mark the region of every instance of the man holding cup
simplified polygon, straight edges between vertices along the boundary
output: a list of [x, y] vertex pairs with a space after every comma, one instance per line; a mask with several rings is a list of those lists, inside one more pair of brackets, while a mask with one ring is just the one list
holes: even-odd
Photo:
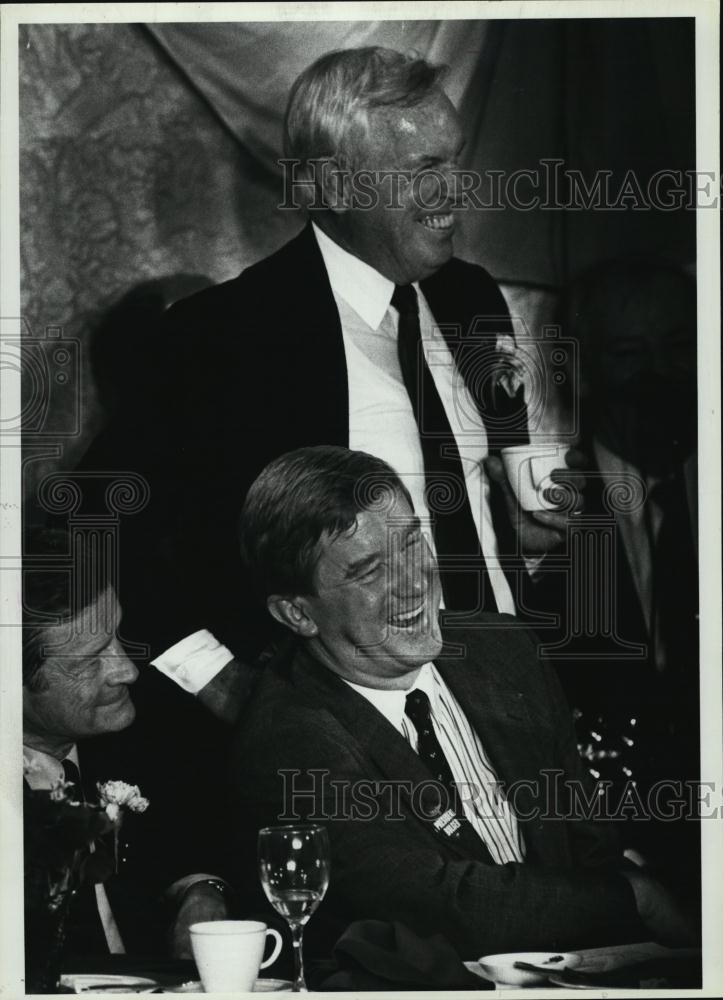
[[[516, 614], [529, 573], [524, 558], [553, 550], [564, 539], [565, 515], [551, 510], [531, 513], [519, 507], [499, 461], [482, 464], [488, 454], [528, 440], [527, 415], [521, 387], [505, 382], [506, 349], [514, 339], [508, 308], [494, 280], [484, 269], [453, 257], [453, 237], [463, 199], [458, 196], [456, 174], [464, 142], [460, 118], [443, 89], [443, 70], [413, 55], [372, 47], [327, 53], [301, 74], [291, 89], [284, 129], [286, 191], [294, 207], [305, 207], [308, 223], [292, 241], [232, 280], [173, 305], [158, 347], [163, 366], [150, 412], [138, 408], [118, 420], [87, 461], [96, 467], [138, 468], [152, 487], [150, 504], [126, 531], [145, 533], [129, 560], [128, 628], [133, 601], [138, 639], [149, 642], [160, 621], [175, 641], [188, 631], [188, 609], [237, 655], [260, 650], [268, 639], [268, 625], [246, 614], [246, 594], [232, 539], [239, 504], [253, 479], [273, 457], [295, 447], [320, 444], [344, 445], [380, 456], [397, 470], [409, 491], [440, 566], [445, 607], [471, 615], [484, 610]], [[149, 572], [149, 558], [156, 554], [158, 571]]]

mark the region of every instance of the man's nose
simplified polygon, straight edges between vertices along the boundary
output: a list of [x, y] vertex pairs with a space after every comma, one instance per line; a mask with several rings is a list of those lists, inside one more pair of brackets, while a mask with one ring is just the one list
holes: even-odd
[[421, 596], [426, 593], [428, 582], [428, 574], [425, 570], [425, 563], [422, 546], [418, 545], [411, 550], [402, 550], [398, 564], [398, 570], [394, 580], [397, 596], [403, 597], [408, 596]]
[[128, 656], [119, 640], [115, 639], [105, 656], [108, 673], [108, 682], [112, 684], [132, 684], [138, 679], [138, 669]]

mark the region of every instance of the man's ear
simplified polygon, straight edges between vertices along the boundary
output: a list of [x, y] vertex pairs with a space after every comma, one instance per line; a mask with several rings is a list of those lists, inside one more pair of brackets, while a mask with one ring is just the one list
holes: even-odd
[[318, 634], [318, 627], [310, 616], [305, 605], [299, 598], [272, 595], [267, 598], [267, 607], [271, 615], [280, 623], [296, 634], [304, 638], [312, 638]]
[[351, 206], [352, 185], [350, 164], [340, 157], [329, 157], [316, 161], [317, 167], [317, 182], [321, 190], [321, 194], [324, 205], [329, 210], [336, 213], [345, 213]]

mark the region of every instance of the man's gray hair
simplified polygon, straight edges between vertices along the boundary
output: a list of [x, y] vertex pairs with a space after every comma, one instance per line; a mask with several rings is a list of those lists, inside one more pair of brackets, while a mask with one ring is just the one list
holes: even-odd
[[446, 67], [433, 65], [414, 53], [406, 55], [391, 49], [376, 46], [334, 51], [323, 55], [300, 75], [292, 86], [284, 123], [284, 150], [286, 157], [300, 160], [303, 167], [311, 160], [340, 155], [351, 161], [353, 155], [348, 135], [355, 124], [365, 130], [370, 112], [380, 108], [411, 107], [421, 102], [437, 88]]

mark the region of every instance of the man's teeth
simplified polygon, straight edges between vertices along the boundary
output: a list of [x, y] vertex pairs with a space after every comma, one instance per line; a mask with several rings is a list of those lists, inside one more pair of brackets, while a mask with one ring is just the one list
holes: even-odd
[[413, 620], [420, 616], [424, 608], [424, 603], [421, 606], [407, 613], [393, 616], [391, 620], [393, 625], [404, 625], [409, 623]]
[[427, 228], [438, 229], [438, 230], [451, 228], [454, 220], [452, 212], [447, 214], [435, 215], [427, 215], [422, 217], [421, 221]]

